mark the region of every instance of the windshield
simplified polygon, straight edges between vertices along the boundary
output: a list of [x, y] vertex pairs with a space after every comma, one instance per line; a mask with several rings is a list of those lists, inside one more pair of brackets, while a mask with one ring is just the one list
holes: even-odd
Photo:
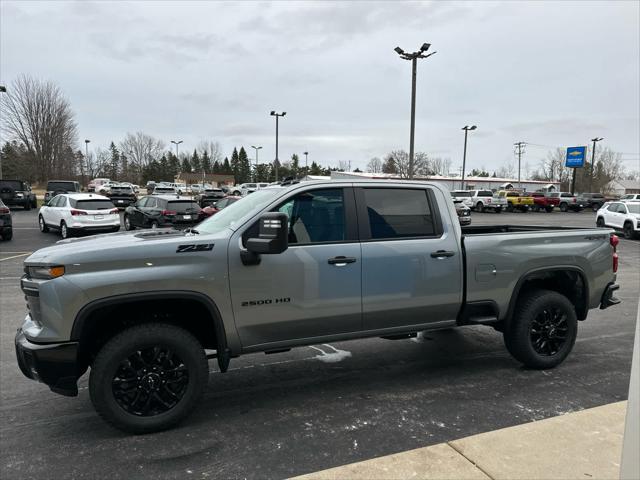
[[97, 210], [114, 209], [115, 205], [111, 201], [107, 200], [81, 200], [69, 199], [71, 206], [78, 209], [85, 210]]
[[630, 213], [633, 214], [640, 214], [640, 204], [627, 204], [627, 207]]
[[0, 188], [4, 187], [8, 187], [14, 190], [25, 190], [25, 189], [22, 182], [21, 181], [13, 180], [1, 180], [0, 183]]
[[471, 192], [463, 191], [452, 191], [451, 194], [454, 197], [472, 197]]
[[280, 193], [280, 189], [275, 188], [271, 189], [260, 190], [253, 194], [233, 203], [222, 210], [215, 215], [204, 221], [197, 226], [197, 230], [201, 233], [218, 233], [228, 228], [233, 229], [240, 220], [255, 210], [260, 208], [268, 203]]
[[76, 185], [75, 182], [49, 182], [47, 186], [47, 190], [52, 191], [60, 190], [71, 191], [77, 191]]

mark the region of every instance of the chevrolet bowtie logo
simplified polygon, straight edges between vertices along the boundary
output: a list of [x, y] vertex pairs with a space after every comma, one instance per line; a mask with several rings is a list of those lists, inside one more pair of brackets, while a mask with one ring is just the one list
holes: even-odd
[[573, 151], [572, 151], [567, 155], [572, 156], [579, 156], [583, 153], [580, 151], [575, 150]]

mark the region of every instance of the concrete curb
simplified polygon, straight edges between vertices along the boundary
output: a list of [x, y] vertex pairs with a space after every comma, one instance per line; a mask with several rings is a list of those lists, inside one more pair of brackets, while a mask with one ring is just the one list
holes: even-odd
[[606, 405], [543, 420], [476, 435], [457, 440], [308, 474], [295, 478], [299, 480], [368, 479], [559, 479], [618, 479], [627, 401]]

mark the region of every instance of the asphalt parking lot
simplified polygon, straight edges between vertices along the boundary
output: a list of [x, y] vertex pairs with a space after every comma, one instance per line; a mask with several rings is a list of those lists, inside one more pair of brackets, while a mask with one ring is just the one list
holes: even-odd
[[[254, 354], [232, 360], [229, 372], [221, 375], [212, 361], [209, 387], [199, 410], [175, 430], [144, 436], [127, 436], [106, 425], [95, 414], [87, 394], [87, 374], [79, 381], [80, 395], [72, 399], [53, 394], [45, 386], [24, 378], [16, 365], [12, 339], [26, 312], [19, 282], [25, 255], [60, 239], [55, 233], [41, 234], [36, 226], [37, 211], [14, 210], [14, 240], [0, 243], [0, 402], [0, 477], [6, 478], [184, 478], [190, 476], [201, 478], [283, 478], [441, 442], [627, 399], [633, 338], [640, 288], [640, 241], [621, 240], [619, 278], [621, 304], [603, 311], [592, 309], [587, 320], [579, 325], [578, 339], [572, 355], [558, 368], [546, 371], [525, 370], [507, 354], [500, 334], [486, 327], [472, 327], [429, 333], [416, 339], [398, 340], [369, 339], [300, 348], [274, 355]], [[556, 213], [472, 214], [473, 224], [519, 224], [573, 226], [595, 226], [594, 213]]]

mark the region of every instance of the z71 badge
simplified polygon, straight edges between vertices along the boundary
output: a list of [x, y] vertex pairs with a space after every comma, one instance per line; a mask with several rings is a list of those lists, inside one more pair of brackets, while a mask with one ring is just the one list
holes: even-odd
[[197, 244], [179, 245], [177, 248], [176, 253], [198, 252], [203, 251], [211, 251], [215, 245], [212, 243], [210, 244]]

